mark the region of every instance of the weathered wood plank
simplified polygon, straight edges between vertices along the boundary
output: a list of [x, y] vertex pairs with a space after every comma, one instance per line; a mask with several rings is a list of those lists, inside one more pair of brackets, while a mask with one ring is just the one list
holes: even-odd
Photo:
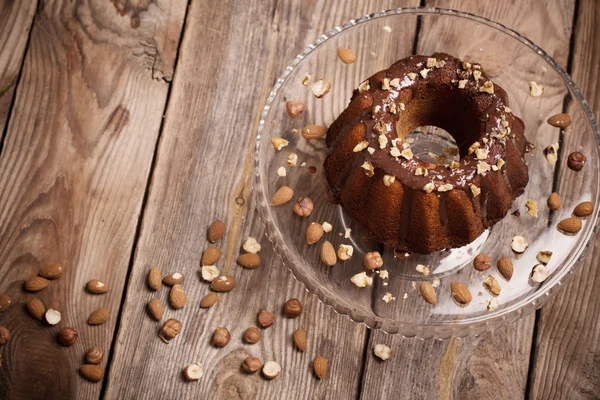
[[[84, 381], [77, 372], [87, 349], [97, 344], [109, 353], [139, 215], [168, 91], [168, 84], [152, 76], [162, 69], [165, 76], [171, 73], [186, 6], [185, 2], [160, 1], [139, 6], [130, 3], [92, 0], [83, 2], [63, 1], [45, 1], [37, 11], [0, 162], [0, 292], [7, 292], [13, 299], [13, 306], [0, 315], [0, 322], [12, 331], [13, 339], [2, 348], [3, 364], [0, 374], [0, 398], [58, 399], [99, 397], [102, 385]], [[62, 312], [62, 320], [56, 327], [48, 327], [28, 316], [23, 306], [33, 295], [23, 291], [23, 281], [36, 275], [43, 264], [59, 262], [66, 268], [63, 276], [37, 295], [45, 304]], [[56, 341], [57, 330], [71, 326], [79, 332], [79, 340], [73, 347], [63, 348]], [[94, 296], [84, 292], [85, 283], [92, 278], [101, 279], [113, 289], [108, 295]], [[103, 326], [89, 326], [86, 321], [91, 312], [102, 305], [113, 313]]]
[[[523, 398], [525, 394], [532, 336], [535, 318], [532, 314], [515, 323], [479, 337], [470, 337], [442, 342], [423, 341], [386, 335], [375, 330], [371, 335], [362, 394], [362, 398], [461, 398], [503, 398], [510, 399]], [[531, 1], [527, 3], [494, 3], [471, 1], [427, 1], [426, 5], [457, 9], [471, 12], [495, 20], [521, 32], [541, 46], [563, 65], [567, 62], [572, 17], [574, 1], [563, 1], [560, 6], [568, 12], [560, 13], [549, 13], [550, 3], [543, 1]], [[517, 203], [522, 206], [527, 198], [542, 199], [547, 197], [549, 188], [537, 183], [552, 180], [552, 171], [539, 154], [534, 158], [527, 159], [532, 171], [531, 180], [526, 192]], [[445, 34], [443, 22], [441, 21], [430, 27], [424, 21], [418, 45], [419, 51], [444, 51], [455, 47], [456, 37]], [[394, 355], [390, 361], [382, 362], [374, 357], [372, 349], [376, 343], [385, 343], [392, 348]], [[508, 88], [511, 95], [511, 107], [524, 108], [528, 96], [527, 89], [518, 88], [513, 92]], [[562, 95], [544, 102], [543, 108], [549, 110], [562, 104]], [[473, 35], [472, 47], [477, 50], [481, 32]], [[505, 233], [496, 229], [505, 244], [511, 239]], [[480, 61], [486, 69], [485, 59]], [[486, 57], [484, 48], [481, 57]], [[536, 121], [525, 122], [535, 125]], [[471, 57], [476, 61], [476, 54]], [[387, 378], [382, 382], [382, 375]]]
[[[266, 239], [262, 239], [262, 266], [254, 270], [243, 270], [234, 263], [246, 236], [264, 237], [261, 226], [249, 201], [251, 188], [251, 154], [259, 112], [271, 86], [290, 60], [321, 33], [355, 16], [393, 6], [391, 1], [373, 1], [358, 5], [350, 2], [228, 2], [193, 1], [190, 8], [176, 75], [143, 224], [107, 389], [108, 398], [127, 398], [135, 395], [153, 398], [201, 396], [219, 398], [353, 398], [358, 392], [366, 329], [333, 312], [303, 290], [274, 254]], [[145, 304], [151, 297], [159, 297], [166, 304], [168, 292], [150, 293], [145, 286], [146, 273], [155, 264], [165, 273], [180, 271], [186, 276], [185, 288], [190, 299], [185, 309], [177, 311], [167, 308], [164, 319], [174, 317], [183, 322], [183, 333], [168, 346], [155, 337], [160, 324], [151, 321], [144, 311]], [[209, 289], [198, 277], [200, 255], [207, 245], [206, 228], [216, 217], [225, 220], [229, 229], [226, 237], [217, 244], [225, 254], [218, 267], [236, 276], [238, 286], [233, 292], [221, 295], [218, 303], [210, 310], [200, 310], [197, 305]], [[240, 364], [249, 353], [265, 361], [275, 360], [283, 366], [283, 373], [274, 381], [268, 382], [257, 375], [250, 376], [240, 371]], [[251, 346], [242, 343], [241, 336], [245, 328], [256, 325], [256, 316], [262, 307], [273, 311], [278, 319], [275, 325], [263, 331], [261, 343]], [[305, 312], [299, 319], [289, 320], [280, 315], [283, 302], [295, 296], [304, 303]], [[312, 375], [312, 359], [318, 353], [331, 359], [329, 376], [320, 384]], [[199, 382], [185, 383], [181, 371], [191, 362], [202, 362], [206, 374]], [[231, 342], [224, 350], [210, 346], [211, 334], [220, 325], [231, 330]], [[298, 327], [308, 331], [307, 353], [300, 353], [292, 347], [291, 334]]]
[[[535, 345], [529, 397], [533, 399], [557, 398], [582, 399], [596, 399], [600, 392], [600, 323], [597, 318], [600, 311], [600, 297], [595, 294], [600, 283], [600, 271], [597, 260], [600, 255], [600, 238], [596, 238], [595, 243], [584, 260], [577, 267], [578, 269], [558, 295], [540, 310], [540, 314]], [[585, 0], [580, 2], [575, 32], [571, 71], [571, 75], [588, 101], [597, 119], [600, 115], [600, 76], [598, 66], [600, 62], [600, 6], [596, 1]], [[581, 183], [577, 179], [577, 175], [563, 166], [565, 174], [572, 174], [572, 179], [567, 180], [562, 190], [579, 190]], [[565, 135], [565, 148], [579, 148], [572, 141], [579, 143], [575, 129], [571, 134]], [[596, 144], [591, 142], [583, 147], [585, 152]]]
[[0, 4], [0, 144], [3, 137], [8, 116], [19, 74], [21, 68], [30, 30], [34, 17], [37, 5], [37, 1], [15, 1], [3, 0]]

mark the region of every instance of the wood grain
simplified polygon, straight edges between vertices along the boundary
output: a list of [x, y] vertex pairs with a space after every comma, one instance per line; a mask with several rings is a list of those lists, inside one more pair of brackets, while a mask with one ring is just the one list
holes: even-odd
[[[489, 398], [516, 399], [525, 397], [532, 336], [535, 322], [535, 315], [531, 315], [491, 333], [443, 342], [422, 341], [386, 335], [378, 331], [373, 331], [369, 343], [361, 398], [413, 398], [470, 399]], [[562, 2], [562, 8], [570, 11], [559, 16], [550, 14], [547, 10], [551, 3], [543, 1], [530, 1], [525, 4], [521, 2], [497, 3], [470, 1], [427, 1], [425, 5], [457, 9], [474, 13], [502, 23], [522, 33], [538, 44], [564, 65], [567, 61], [574, 1]], [[532, 170], [541, 176], [533, 176], [526, 192], [527, 198], [545, 198], [548, 194], [545, 187], [536, 183], [552, 180], [552, 170], [547, 168], [542, 157], [527, 160]], [[419, 41], [418, 49], [436, 47], [444, 51], [444, 40], [450, 48], [455, 38], [444, 34], [443, 22], [428, 28], [424, 22]], [[374, 357], [372, 349], [376, 343], [384, 343], [391, 347], [394, 355], [390, 361], [382, 362]], [[527, 91], [517, 91], [517, 96], [511, 96], [511, 103], [522, 107], [528, 95]], [[549, 109], [562, 104], [562, 95], [543, 106]], [[473, 35], [473, 46], [477, 46], [478, 35]], [[530, 11], [523, 14], [523, 7]], [[516, 204], [524, 205], [525, 199]], [[381, 376], [387, 377], [382, 384]], [[485, 60], [481, 63], [485, 69]]]
[[[162, 1], [139, 6], [124, 4], [129, 14], [115, 8], [120, 2], [90, 1], [46, 1], [38, 8], [0, 161], [0, 280], [0, 292], [7, 292], [13, 297], [13, 306], [0, 316], [0, 322], [13, 332], [13, 340], [2, 349], [4, 362], [0, 374], [0, 398], [23, 399], [53, 398], [58, 399], [98, 397], [102, 385], [84, 381], [77, 372], [85, 351], [96, 344], [109, 353], [138, 219], [168, 91], [168, 83], [153, 79], [152, 66], [172, 65], [175, 54], [159, 46], [154, 38], [160, 28], [168, 25], [168, 43], [177, 43], [186, 3]], [[62, 312], [62, 321], [56, 327], [47, 327], [27, 315], [23, 305], [32, 295], [22, 290], [24, 280], [36, 275], [43, 264], [57, 262], [64, 265], [65, 273], [37, 296], [47, 305]], [[79, 340], [73, 347], [63, 348], [56, 343], [56, 331], [69, 325], [79, 332]], [[84, 291], [85, 283], [92, 278], [101, 279], [113, 289], [109, 295], [93, 296]], [[101, 305], [112, 310], [112, 317], [102, 326], [87, 326], [87, 317]]]
[[15, 89], [22, 64], [31, 26], [34, 18], [37, 1], [13, 1], [5, 0], [0, 3], [0, 144], [4, 135], [6, 123], [8, 119], [10, 107], [12, 103]]
[[[556, 297], [540, 310], [540, 314], [534, 351], [535, 357], [532, 370], [529, 396], [533, 399], [551, 398], [592, 399], [598, 398], [600, 391], [600, 323], [597, 318], [600, 311], [600, 298], [595, 294], [600, 283], [600, 271], [597, 260], [600, 255], [600, 237], [595, 242], [586, 258], [577, 267], [575, 274]], [[598, 65], [600, 61], [600, 7], [596, 1], [580, 1], [579, 7], [572, 59], [571, 76], [582, 91], [596, 117], [600, 116], [599, 75]], [[572, 185], [564, 187], [563, 190], [578, 190], [580, 184], [571, 179]], [[576, 136], [567, 136], [565, 145], [572, 140], [576, 140]], [[565, 168], [565, 173], [574, 173]], [[585, 146], [583, 151], [590, 151]], [[588, 145], [595, 146], [595, 142]]]
[[[366, 329], [333, 312], [307, 293], [292, 277], [274, 254], [249, 201], [251, 188], [251, 153], [259, 112], [271, 86], [291, 59], [320, 34], [354, 16], [392, 6], [391, 2], [377, 1], [359, 5], [342, 2], [237, 2], [193, 1], [191, 5], [154, 174], [138, 246], [106, 393], [108, 398], [126, 398], [138, 395], [149, 398], [205, 396], [215, 398], [353, 398], [358, 393]], [[185, 286], [190, 302], [182, 311], [167, 310], [165, 318], [178, 318], [184, 325], [182, 334], [167, 346], [155, 337], [160, 324], [151, 321], [144, 312], [144, 304], [156, 294], [148, 292], [144, 282], [148, 268], [157, 264], [164, 273], [180, 271], [187, 275]], [[220, 295], [220, 301], [210, 310], [200, 310], [197, 306], [209, 287], [198, 278], [200, 255], [207, 245], [206, 228], [216, 217], [225, 220], [228, 228], [225, 238], [217, 244], [225, 254], [217, 267], [236, 276], [237, 286], [233, 292]], [[258, 375], [249, 376], [240, 370], [241, 363], [249, 353], [265, 361], [274, 360], [283, 365], [283, 373], [273, 381], [266, 381]], [[234, 263], [243, 242], [250, 235], [262, 240], [262, 267], [245, 271]], [[256, 315], [263, 308], [273, 311], [277, 319], [275, 325], [263, 331], [261, 343], [251, 346], [242, 343], [241, 336], [245, 329], [256, 324]], [[304, 303], [304, 314], [298, 319], [290, 320], [282, 316], [281, 309], [285, 301], [295, 296]], [[318, 353], [330, 359], [329, 376], [321, 383], [312, 376], [312, 359]], [[191, 362], [202, 362], [206, 374], [199, 382], [187, 383], [182, 378], [182, 370]], [[216, 349], [209, 344], [213, 332], [220, 325], [231, 330], [231, 343], [224, 349]], [[290, 335], [299, 327], [308, 331], [307, 353], [301, 353], [293, 348]], [[157, 295], [164, 300], [167, 294], [164, 290]]]

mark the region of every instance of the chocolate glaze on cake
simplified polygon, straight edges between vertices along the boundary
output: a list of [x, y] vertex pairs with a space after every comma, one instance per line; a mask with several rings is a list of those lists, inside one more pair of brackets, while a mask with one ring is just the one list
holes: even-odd
[[[331, 189], [339, 202], [353, 218], [368, 229], [380, 240], [394, 247], [421, 253], [427, 253], [463, 246], [473, 241], [486, 229], [502, 219], [509, 210], [514, 199], [522, 193], [528, 181], [528, 170], [524, 158], [526, 143], [523, 122], [510, 111], [506, 92], [489, 79], [479, 64], [464, 62], [447, 54], [436, 53], [431, 56], [413, 56], [397, 61], [389, 69], [378, 72], [360, 85], [354, 92], [349, 105], [328, 129], [327, 140], [329, 152], [324, 164], [325, 173]], [[458, 146], [461, 161], [445, 165], [432, 164], [416, 158], [403, 138], [418, 126], [438, 126], [452, 134]]]

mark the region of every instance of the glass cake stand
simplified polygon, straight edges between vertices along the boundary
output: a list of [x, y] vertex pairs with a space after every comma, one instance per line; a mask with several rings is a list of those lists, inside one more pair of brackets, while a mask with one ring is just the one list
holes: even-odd
[[[294, 59], [274, 86], [261, 115], [254, 157], [254, 190], [257, 205], [269, 239], [285, 264], [308, 290], [336, 311], [370, 327], [410, 337], [441, 338], [481, 334], [534, 311], [555, 294], [575, 269], [591, 243], [598, 225], [598, 210], [583, 220], [583, 229], [577, 235], [566, 235], [558, 231], [557, 222], [570, 216], [574, 206], [584, 201], [599, 202], [599, 130], [587, 103], [571, 79], [551, 57], [528, 39], [498, 23], [468, 13], [434, 8], [401, 8], [367, 15], [335, 28], [321, 36]], [[431, 54], [437, 51], [448, 53], [462, 59], [480, 63], [493, 80], [508, 92], [511, 110], [525, 122], [527, 139], [535, 145], [535, 150], [526, 155], [530, 178], [524, 194], [515, 200], [511, 210], [504, 219], [467, 246], [433, 254], [405, 256], [375, 242], [368, 233], [346, 215], [342, 207], [328, 203], [328, 187], [322, 166], [326, 153], [325, 141], [321, 139], [306, 141], [298, 131], [310, 124], [329, 126], [348, 104], [353, 88], [372, 74], [411, 54]], [[410, 134], [417, 157], [435, 159], [455, 147], [452, 137], [431, 127], [425, 127]], [[364, 288], [356, 287], [349, 278], [363, 271], [363, 255], [372, 250], [381, 251], [389, 278], [383, 279], [375, 273], [372, 285]], [[320, 246], [325, 239], [337, 248], [341, 244], [353, 245], [354, 256], [329, 268], [320, 261]], [[530, 276], [538, 251], [552, 251], [548, 278], [541, 283], [532, 282]], [[333, 228], [319, 243], [310, 246], [304, 241], [307, 224], [329, 222]], [[454, 280], [469, 287], [474, 300], [462, 307], [451, 297], [450, 284]], [[292, 212], [293, 203], [298, 196], [308, 196], [314, 201], [314, 211], [309, 218], [300, 218]], [[282, 184], [293, 188], [294, 196], [288, 204], [275, 207], [270, 205], [270, 198]], [[496, 310], [488, 310], [492, 295], [482, 284], [489, 275], [495, 276], [501, 287]], [[509, 256], [514, 264], [514, 274], [510, 282], [502, 278], [494, 263], [502, 256]], [[430, 305], [419, 295], [418, 284], [425, 280], [436, 285], [437, 305]], [[587, 164], [579, 173], [567, 168], [567, 154], [579, 150], [587, 156]], [[548, 116], [567, 111], [574, 122], [563, 131], [546, 123]], [[332, 82], [331, 92], [318, 100], [311, 91], [311, 85], [322, 77]], [[306, 106], [305, 112], [294, 120], [287, 115], [285, 104], [290, 100], [303, 100]], [[473, 258], [480, 253], [490, 254], [494, 265], [481, 273], [473, 268]], [[542, 150], [551, 143], [560, 143], [558, 162], [553, 166], [545, 159]], [[525, 236], [530, 246], [522, 255], [515, 254], [510, 247], [512, 236]], [[357, 55], [356, 63], [346, 65], [337, 58], [337, 47], [351, 48]], [[563, 207], [552, 213], [545, 204], [552, 191], [561, 195]], [[546, 88], [542, 97], [530, 96], [528, 81], [535, 81]], [[537, 201], [540, 210], [537, 218], [528, 214], [525, 202], [530, 199]], [[281, 137], [289, 141], [289, 145], [276, 152], [271, 144], [271, 138]], [[286, 161], [290, 153], [298, 154], [297, 166], [289, 166]], [[425, 276], [415, 268], [419, 264], [429, 266], [431, 273]], [[308, 86], [301, 83], [308, 74], [312, 78]], [[284, 166], [286, 177], [278, 176], [278, 169]], [[388, 302], [382, 300], [388, 291], [393, 298]], [[421, 29], [416, 42], [417, 21]], [[520, 217], [511, 213], [518, 210]]]

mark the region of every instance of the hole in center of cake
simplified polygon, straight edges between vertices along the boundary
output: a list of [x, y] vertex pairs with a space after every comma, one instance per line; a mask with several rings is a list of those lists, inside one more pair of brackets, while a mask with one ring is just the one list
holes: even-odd
[[459, 149], [453, 136], [445, 130], [436, 126], [420, 126], [409, 132], [405, 137], [405, 141], [410, 143], [413, 154], [421, 161], [441, 165], [448, 165], [453, 161], [460, 161]]

